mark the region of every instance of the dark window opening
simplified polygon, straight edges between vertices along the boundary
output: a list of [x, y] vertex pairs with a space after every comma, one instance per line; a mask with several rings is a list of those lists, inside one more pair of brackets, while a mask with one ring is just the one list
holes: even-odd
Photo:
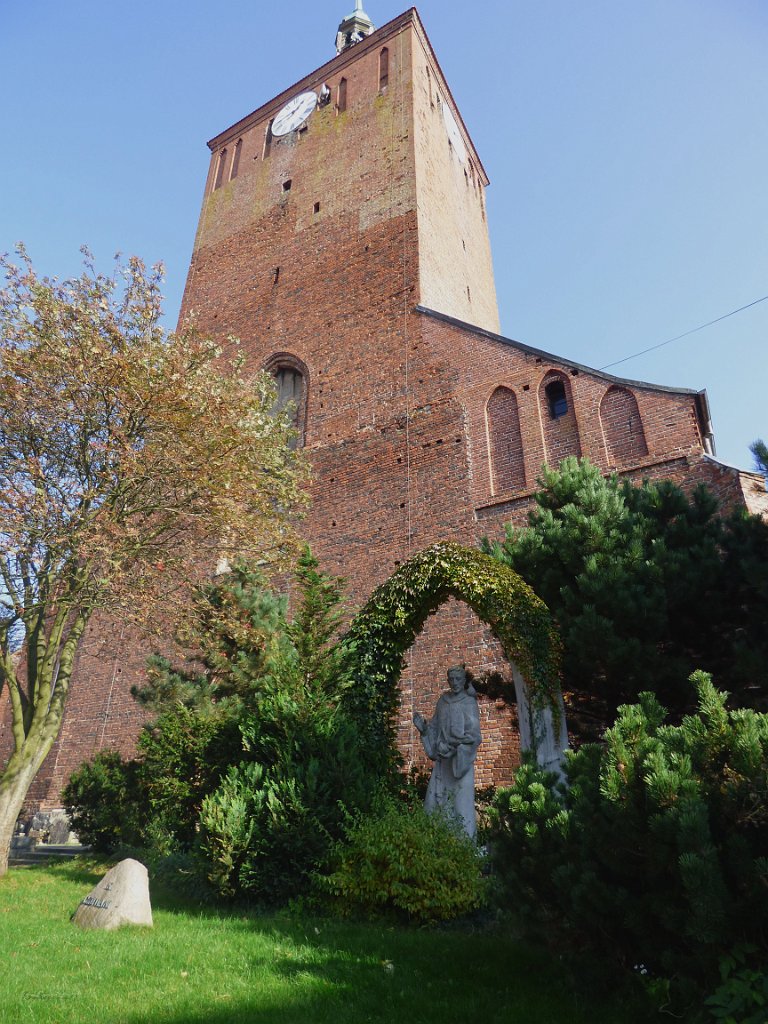
[[266, 130], [263, 157], [266, 159], [270, 154], [273, 136], [272, 135], [272, 127], [274, 119], [270, 120]]
[[320, 211], [321, 206], [320, 202], [315, 202], [313, 208], [313, 212], [317, 215]]
[[345, 111], [347, 107], [347, 82], [346, 78], [342, 78], [338, 84], [337, 97], [337, 111], [340, 113]]
[[288, 179], [283, 182], [282, 189], [283, 192], [287, 192], [291, 190], [292, 186], [292, 179]]
[[379, 58], [379, 90], [380, 92], [387, 88], [388, 84], [389, 54], [388, 48], [386, 47], [381, 50]]
[[291, 442], [291, 447], [294, 448], [302, 443], [304, 403], [304, 379], [301, 371], [291, 366], [278, 366], [273, 372], [277, 387], [276, 410], [288, 409], [291, 414], [292, 424], [299, 436]]
[[568, 405], [564, 383], [559, 380], [555, 380], [546, 385], [545, 391], [550, 415], [552, 419], [557, 419], [566, 415], [568, 411]]
[[221, 185], [223, 183], [225, 168], [227, 154], [227, 150], [225, 147], [220, 153], [214, 185], [214, 189], [218, 189]]
[[242, 144], [242, 139], [238, 139], [234, 151], [232, 165], [230, 173], [230, 180], [236, 178], [238, 173]]

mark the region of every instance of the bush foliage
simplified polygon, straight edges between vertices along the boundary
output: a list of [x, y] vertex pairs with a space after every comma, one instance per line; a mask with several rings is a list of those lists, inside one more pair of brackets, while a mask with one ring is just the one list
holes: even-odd
[[528, 764], [519, 773], [512, 788], [499, 792], [493, 813], [493, 842], [498, 870], [508, 900], [525, 915], [530, 925], [555, 926], [583, 949], [664, 975], [693, 978], [711, 989], [721, 951], [747, 943], [767, 956], [768, 866], [768, 716], [749, 709], [726, 711], [725, 698], [702, 672], [693, 676], [700, 708], [677, 726], [665, 724], [665, 712], [653, 695], [642, 693], [639, 704], [621, 707], [615, 726], [606, 732], [604, 745], [585, 745], [567, 760], [568, 787], [557, 787], [554, 779]]
[[332, 906], [341, 914], [361, 913], [368, 916], [390, 915], [420, 923], [446, 920], [468, 913], [481, 905], [484, 894], [484, 882], [481, 872], [481, 857], [476, 844], [451, 821], [441, 814], [427, 814], [420, 803], [413, 806], [388, 800], [374, 813], [356, 819], [348, 825], [344, 840], [336, 844], [334, 871], [317, 880], [319, 889], [331, 897]]
[[135, 760], [125, 761], [116, 750], [104, 750], [74, 772], [62, 793], [62, 799], [67, 809], [72, 829], [76, 832], [80, 842], [89, 845], [97, 853], [109, 853], [121, 846], [141, 845], [143, 839], [142, 816], [143, 795], [139, 771], [141, 765]]

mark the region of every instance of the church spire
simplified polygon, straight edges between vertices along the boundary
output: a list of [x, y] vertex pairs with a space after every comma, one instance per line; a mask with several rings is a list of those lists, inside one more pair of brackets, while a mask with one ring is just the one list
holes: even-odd
[[355, 10], [344, 18], [338, 28], [336, 39], [336, 50], [338, 54], [373, 32], [375, 28], [371, 20], [363, 9], [362, 0], [355, 0]]

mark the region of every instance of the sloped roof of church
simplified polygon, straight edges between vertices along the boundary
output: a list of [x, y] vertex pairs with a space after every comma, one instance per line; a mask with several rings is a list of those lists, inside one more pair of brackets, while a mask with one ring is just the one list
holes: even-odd
[[702, 397], [706, 403], [706, 391], [702, 390], [662, 385], [620, 377], [575, 361], [563, 356], [554, 354], [492, 332], [456, 318], [420, 305], [415, 306], [417, 312], [446, 323], [473, 334], [558, 364], [565, 367], [576, 369], [600, 378], [612, 383], [666, 393], [685, 394]]

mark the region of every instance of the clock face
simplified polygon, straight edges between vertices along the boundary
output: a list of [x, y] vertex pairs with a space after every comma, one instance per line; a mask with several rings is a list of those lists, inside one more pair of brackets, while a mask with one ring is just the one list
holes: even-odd
[[465, 145], [460, 131], [452, 113], [447, 103], [441, 102], [444, 122], [449, 140], [460, 162], [463, 164], [466, 160], [467, 155]]
[[272, 125], [272, 136], [277, 137], [284, 136], [300, 127], [307, 119], [314, 110], [317, 104], [317, 95], [312, 90], [300, 94], [288, 102], [276, 116]]

